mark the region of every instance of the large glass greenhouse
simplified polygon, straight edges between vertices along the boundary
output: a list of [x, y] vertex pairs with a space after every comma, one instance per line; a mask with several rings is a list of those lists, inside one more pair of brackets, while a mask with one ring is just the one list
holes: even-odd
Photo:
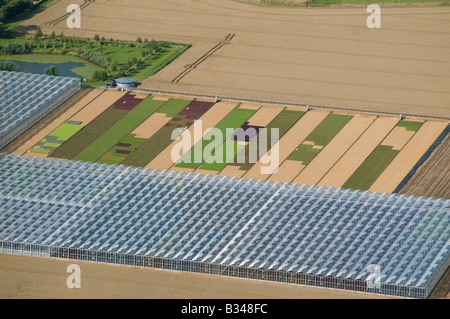
[[0, 71], [0, 107], [1, 111], [0, 116], [0, 150], [68, 99], [82, 87], [79, 79], [67, 77], [59, 77], [18, 72]]
[[0, 154], [0, 253], [64, 258], [239, 277], [416, 298], [426, 298], [432, 290], [449, 265], [450, 204], [448, 200], [280, 183], [169, 171], [42, 158], [35, 158]]

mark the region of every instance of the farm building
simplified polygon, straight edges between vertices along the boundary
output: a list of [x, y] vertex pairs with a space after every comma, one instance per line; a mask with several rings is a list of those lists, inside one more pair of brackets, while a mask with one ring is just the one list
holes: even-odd
[[255, 279], [426, 299], [450, 263], [449, 244], [450, 221], [449, 200], [262, 181], [170, 171], [164, 171], [104, 164], [29, 157], [0, 154], [0, 253], [64, 258]]
[[1, 149], [63, 103], [81, 89], [80, 79], [65, 77], [58, 77], [43, 75], [14, 72], [0, 71], [0, 106], [2, 110], [0, 117], [0, 149]]

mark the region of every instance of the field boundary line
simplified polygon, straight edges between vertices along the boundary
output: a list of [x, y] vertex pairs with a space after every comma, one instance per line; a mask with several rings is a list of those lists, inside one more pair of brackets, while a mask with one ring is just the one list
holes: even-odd
[[[445, 117], [421, 115], [406, 113], [383, 112], [342, 107], [307, 104], [293, 103], [278, 101], [251, 99], [239, 97], [221, 96], [216, 96], [204, 94], [200, 94], [163, 90], [159, 90], [136, 88], [138, 89], [129, 89], [132, 91], [153, 94], [169, 94], [181, 96], [201, 98], [210, 98], [218, 100], [222, 100], [235, 101], [243, 103], [269, 104], [288, 107], [295, 107], [321, 109], [335, 111], [345, 111], [355, 113], [360, 113], [381, 116], [402, 116], [410, 118], [422, 119], [450, 121], [450, 117]], [[117, 90], [115, 89], [109, 88], [106, 90]]]

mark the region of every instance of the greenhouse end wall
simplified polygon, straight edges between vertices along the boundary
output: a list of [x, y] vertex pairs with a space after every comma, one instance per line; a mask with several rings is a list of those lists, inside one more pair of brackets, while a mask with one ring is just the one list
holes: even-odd
[[381, 283], [377, 288], [369, 288], [366, 281], [339, 277], [327, 277], [320, 275], [241, 267], [218, 264], [136, 255], [122, 254], [118, 253], [49, 246], [0, 241], [0, 253], [27, 256], [44, 257], [95, 262], [109, 264], [122, 265], [196, 273], [200, 273], [220, 276], [269, 281], [305, 286], [317, 287], [349, 291], [387, 295], [407, 298], [426, 299], [432, 291], [442, 275], [446, 270], [450, 262], [449, 257], [426, 288], [421, 288]]

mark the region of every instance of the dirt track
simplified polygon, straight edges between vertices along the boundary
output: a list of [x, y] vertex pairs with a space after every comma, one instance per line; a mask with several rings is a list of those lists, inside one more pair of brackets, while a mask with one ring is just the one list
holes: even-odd
[[[82, 28], [77, 30], [68, 29], [64, 20], [53, 27], [44, 26], [45, 22], [65, 14], [67, 5], [81, 0], [62, 0], [53, 7], [28, 21], [26, 25], [41, 25], [45, 34], [55, 30], [58, 35], [62, 31], [66, 36], [76, 35], [92, 38], [96, 35], [135, 41], [137, 37], [193, 44], [193, 47], [163, 70], [143, 83], [142, 88], [230, 97], [370, 110], [408, 114], [450, 117], [450, 7], [382, 8], [382, 24], [380, 29], [369, 29], [366, 25], [367, 14], [364, 8], [349, 9], [345, 8], [268, 8], [239, 3], [229, 0], [155, 0], [151, 1], [131, 0], [97, 0], [82, 11]], [[176, 85], [171, 81], [186, 68], [220, 42], [229, 33], [237, 34], [232, 40], [195, 68]]]

